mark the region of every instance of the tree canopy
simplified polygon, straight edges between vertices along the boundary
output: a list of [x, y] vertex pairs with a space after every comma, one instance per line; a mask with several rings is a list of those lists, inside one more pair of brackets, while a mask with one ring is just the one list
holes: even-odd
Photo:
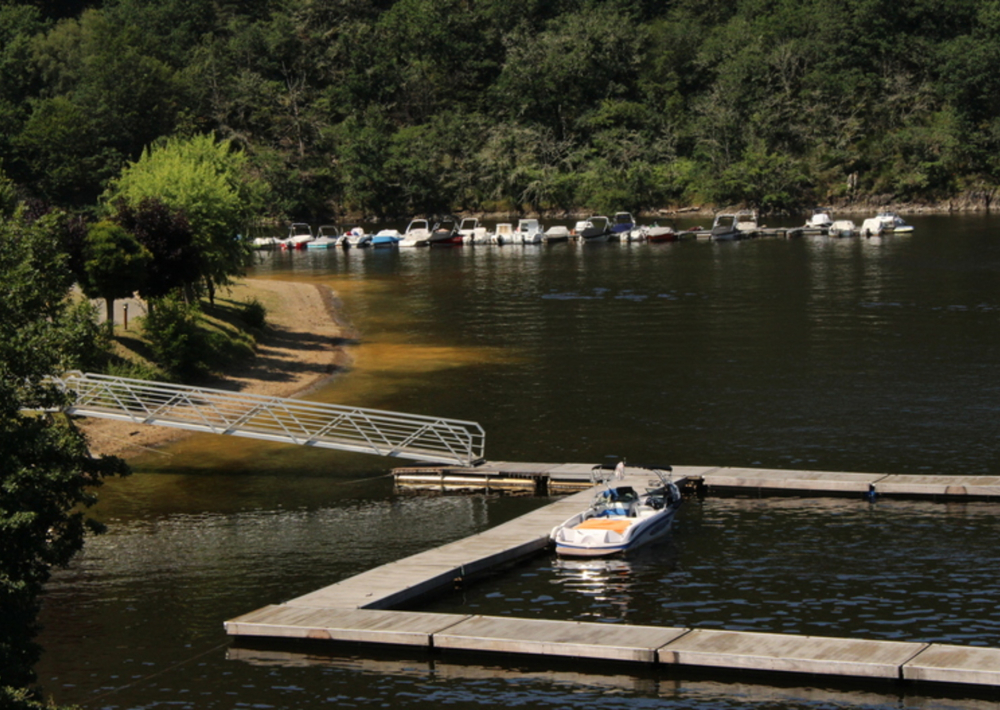
[[123, 462], [112, 458], [92, 459], [82, 436], [61, 417], [25, 411], [57, 409], [69, 396], [47, 382], [47, 378], [84, 365], [80, 357], [95, 351], [98, 334], [87, 302], [73, 307], [68, 298], [72, 278], [59, 251], [57, 232], [59, 217], [56, 213], [32, 222], [21, 208], [12, 217], [0, 218], [0, 282], [4, 283], [5, 297], [0, 300], [0, 609], [4, 609], [0, 631], [0, 706], [27, 707], [32, 700], [25, 690], [34, 680], [33, 668], [40, 652], [33, 640], [37, 632], [41, 591], [53, 567], [66, 564], [81, 546], [86, 531], [100, 528], [85, 515], [84, 508], [94, 502], [92, 490], [106, 476], [126, 472]]
[[135, 208], [154, 199], [182, 213], [188, 224], [198, 255], [198, 266], [211, 292], [214, 286], [228, 283], [231, 277], [240, 275], [250, 261], [249, 241], [244, 231], [265, 194], [263, 184], [249, 177], [245, 169], [246, 157], [242, 151], [235, 150], [229, 140], [216, 142], [211, 136], [201, 135], [188, 139], [170, 138], [144, 151], [139, 160], [126, 166], [121, 175], [113, 181], [104, 196], [109, 207], [119, 202]]
[[447, 209], [558, 209], [614, 205], [636, 209], [704, 202], [743, 202], [773, 211], [833, 200], [942, 200], [964, 195], [992, 195], [1000, 179], [1000, 88], [994, 67], [1000, 55], [1000, 12], [996, 0], [933, 0], [897, 4], [882, 0], [677, 0], [666, 4], [640, 0], [477, 0], [286, 0], [197, 4], [186, 0], [98, 0], [78, 5], [6, 2], [0, 10], [0, 155], [19, 191], [68, 207], [86, 208], [126, 168], [131, 171], [165, 137], [177, 147], [194, 135], [212, 135], [242, 149], [244, 166], [273, 189], [266, 204], [273, 217], [305, 218], [347, 211], [386, 216]]

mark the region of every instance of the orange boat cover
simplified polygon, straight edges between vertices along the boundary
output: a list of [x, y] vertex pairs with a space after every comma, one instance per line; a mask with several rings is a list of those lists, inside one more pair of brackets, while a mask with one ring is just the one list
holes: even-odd
[[617, 518], [590, 518], [578, 525], [575, 529], [585, 529], [610, 530], [622, 535], [624, 535], [625, 531], [633, 524], [634, 520]]

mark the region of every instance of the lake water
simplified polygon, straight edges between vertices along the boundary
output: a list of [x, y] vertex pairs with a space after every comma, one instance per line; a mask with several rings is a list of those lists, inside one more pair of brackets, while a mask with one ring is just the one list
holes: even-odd
[[[486, 431], [486, 456], [501, 460], [596, 461], [615, 454], [640, 462], [897, 473], [996, 474], [1000, 386], [1000, 220], [987, 217], [923, 217], [913, 234], [870, 239], [763, 239], [732, 243], [614, 244], [266, 254], [252, 276], [329, 284], [358, 335], [351, 370], [311, 396], [318, 400], [479, 420]], [[321, 656], [313, 649], [231, 649], [221, 623], [241, 613], [296, 596], [397, 558], [465, 536], [544, 504], [545, 499], [398, 495], [386, 475], [394, 460], [198, 435], [135, 462], [136, 475], [103, 488], [99, 514], [111, 527], [48, 587], [40, 681], [56, 701], [94, 707], [581, 707], [993, 707], [996, 703], [893, 688], [857, 689], [755, 680], [496, 658], [469, 659], [346, 648]], [[672, 537], [625, 561], [570, 563], [545, 555], [423, 608], [557, 618], [1000, 646], [998, 504], [878, 500], [709, 498], [681, 509]]]

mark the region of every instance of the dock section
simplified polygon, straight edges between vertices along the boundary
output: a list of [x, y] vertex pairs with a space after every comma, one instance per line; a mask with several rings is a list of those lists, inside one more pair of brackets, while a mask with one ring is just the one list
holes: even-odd
[[[1000, 687], [1000, 649], [928, 643], [802, 636], [709, 629], [638, 626], [461, 614], [428, 613], [411, 610], [422, 598], [445, 591], [473, 577], [493, 571], [549, 548], [549, 530], [589, 504], [593, 491], [587, 489], [482, 533], [376, 568], [281, 604], [269, 605], [224, 623], [228, 634], [238, 638], [295, 639], [417, 647], [447, 656], [472, 653], [499, 653], [617, 661], [653, 667], [694, 667], [910, 682]], [[769, 490], [788, 490], [788, 479], [770, 471], [674, 467], [675, 479], [697, 476], [711, 485], [749, 486]], [[839, 491], [864, 492], [873, 483], [901, 485], [894, 477], [863, 474], [818, 474], [795, 476], [796, 486], [807, 486], [816, 481], [835, 481]], [[929, 477], [917, 477], [930, 494], [955, 488]], [[967, 491], [993, 491], [995, 483], [967, 480], [960, 485]], [[649, 477], [630, 470], [622, 483], [638, 488], [646, 485]]]
[[[880, 473], [864, 473], [676, 465], [672, 472], [674, 480], [682, 487], [704, 494], [771, 495], [820, 495], [849, 496], [872, 495], [896, 497], [1000, 498], [1000, 476], [907, 475]], [[396, 485], [404, 489], [448, 491], [470, 490], [556, 495], [584, 490], [594, 485], [591, 474], [594, 464], [576, 463], [538, 463], [487, 461], [475, 466], [424, 465], [393, 469]]]

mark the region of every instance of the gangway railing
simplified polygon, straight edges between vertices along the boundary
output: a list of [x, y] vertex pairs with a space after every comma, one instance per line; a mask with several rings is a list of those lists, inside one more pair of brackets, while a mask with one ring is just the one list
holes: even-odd
[[66, 413], [227, 435], [416, 460], [471, 466], [484, 457], [485, 433], [477, 422], [240, 393], [221, 390], [79, 372], [72, 372], [52, 380], [60, 387], [75, 394], [72, 403], [65, 409]]

